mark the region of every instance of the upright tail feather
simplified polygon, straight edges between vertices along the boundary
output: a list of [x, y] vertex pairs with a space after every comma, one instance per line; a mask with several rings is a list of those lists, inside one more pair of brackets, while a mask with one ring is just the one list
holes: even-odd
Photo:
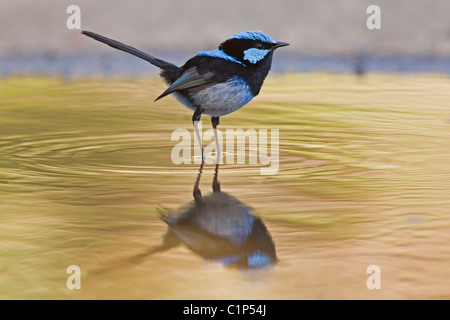
[[117, 49], [131, 54], [149, 62], [154, 65], [164, 70], [169, 71], [174, 71], [180, 69], [176, 65], [156, 58], [152, 56], [133, 47], [124, 44], [120, 42], [100, 35], [89, 31], [82, 31], [81, 33], [96, 40], [106, 44], [112, 47]]

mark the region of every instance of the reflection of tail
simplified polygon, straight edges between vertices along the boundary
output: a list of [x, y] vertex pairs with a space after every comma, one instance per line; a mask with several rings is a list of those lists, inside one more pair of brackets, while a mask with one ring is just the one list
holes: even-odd
[[142, 262], [144, 258], [145, 258], [159, 252], [163, 252], [168, 250], [180, 244], [180, 241], [178, 237], [169, 229], [169, 230], [163, 239], [163, 243], [160, 246], [154, 247], [147, 251], [137, 255], [131, 257], [127, 259], [128, 263], [133, 264], [137, 264]]
[[104, 273], [114, 269], [127, 267], [131, 265], [135, 265], [141, 263], [145, 258], [157, 253], [166, 251], [180, 244], [179, 238], [169, 229], [167, 233], [163, 238], [163, 243], [159, 246], [154, 247], [144, 252], [114, 263], [110, 263], [108, 267], [99, 269], [95, 269], [89, 272], [90, 275], [95, 275]]
[[[181, 242], [177, 236], [172, 232], [170, 227], [167, 232], [163, 237], [163, 242], [160, 246], [154, 247], [147, 251], [143, 253], [134, 256], [128, 259], [129, 262], [135, 264], [141, 262], [143, 258], [147, 257], [159, 252], [163, 252], [168, 250], [176, 246]], [[170, 217], [168, 213], [160, 211], [159, 214], [160, 219], [170, 226]]]

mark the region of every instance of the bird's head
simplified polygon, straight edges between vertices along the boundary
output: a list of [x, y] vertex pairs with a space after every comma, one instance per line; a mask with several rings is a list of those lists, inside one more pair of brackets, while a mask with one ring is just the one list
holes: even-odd
[[273, 51], [278, 48], [289, 45], [288, 43], [275, 41], [269, 36], [258, 30], [256, 31], [247, 31], [236, 34], [229, 39], [221, 43], [218, 49], [206, 52], [200, 52], [199, 55], [217, 57], [236, 62], [248, 67], [260, 65], [259, 64], [263, 61], [271, 60]]
[[221, 43], [218, 49], [247, 66], [256, 65], [266, 58], [271, 57], [271, 53], [277, 48], [289, 45], [288, 43], [275, 41], [269, 36], [258, 30], [256, 31], [247, 31], [236, 34], [229, 39]]

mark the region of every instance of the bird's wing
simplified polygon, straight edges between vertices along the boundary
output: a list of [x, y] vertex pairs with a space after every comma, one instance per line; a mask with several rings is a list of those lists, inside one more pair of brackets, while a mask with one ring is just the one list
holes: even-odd
[[159, 97], [154, 100], [156, 101], [160, 99], [173, 92], [192, 88], [199, 87], [212, 84], [217, 82], [213, 78], [214, 74], [212, 72], [208, 72], [201, 74], [198, 71], [197, 67], [192, 67], [181, 73], [181, 74]]

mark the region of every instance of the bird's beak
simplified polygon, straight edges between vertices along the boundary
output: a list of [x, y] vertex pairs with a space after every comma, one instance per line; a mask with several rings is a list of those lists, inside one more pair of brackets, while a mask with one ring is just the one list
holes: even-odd
[[275, 49], [281, 47], [288, 46], [289, 44], [290, 43], [282, 42], [278, 42], [271, 48]]

